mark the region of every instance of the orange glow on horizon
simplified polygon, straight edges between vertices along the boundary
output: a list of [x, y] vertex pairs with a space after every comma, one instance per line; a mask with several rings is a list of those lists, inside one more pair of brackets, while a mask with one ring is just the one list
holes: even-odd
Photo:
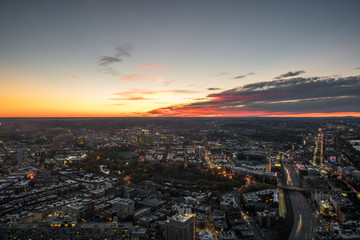
[[344, 112], [322, 113], [306, 113], [284, 112], [278, 112], [256, 111], [247, 110], [239, 111], [241, 110], [236, 111], [228, 110], [221, 111], [217, 109], [209, 107], [203, 108], [178, 108], [166, 108], [156, 109], [150, 112], [153, 116], [164, 117], [164, 116], [177, 117], [346, 117], [344, 116], [360, 117], [360, 112]]
[[360, 112], [335, 112], [333, 113], [309, 113], [289, 114], [279, 115], [275, 114], [271, 114], [265, 117], [349, 117], [347, 116], [356, 117], [360, 117]]
[[2, 94], [0, 97], [0, 117], [346, 117], [344, 116], [360, 117], [360, 112], [343, 112], [323, 113], [319, 112], [311, 113], [303, 112], [299, 113], [293, 112], [271, 112], [264, 110], [256, 110], [237, 108], [221, 108], [214, 106], [209, 106], [197, 108], [195, 107], [191, 108], [184, 104], [173, 105], [172, 107], [157, 108], [150, 102], [141, 102], [124, 104], [120, 106], [116, 106], [116, 104], [110, 104], [106, 99], [102, 102], [98, 99], [71, 99], [63, 97], [62, 98], [54, 96], [50, 97], [38, 97], [22, 95], [18, 96]]
[[[59, 76], [52, 76], [45, 71], [40, 73], [4, 66], [0, 74], [0, 78], [5, 80], [0, 90], [0, 117], [82, 117], [343, 117], [347, 116], [360, 117], [360, 112], [334, 112], [330, 113], [316, 112], [271, 112], [264, 109], [255, 109], [247, 102], [256, 101], [271, 102], [276, 97], [283, 96], [285, 100], [275, 102], [288, 103], [294, 102], [298, 100], [287, 100], [286, 96], [292, 92], [278, 91], [266, 93], [236, 94], [229, 92], [210, 93], [201, 88], [197, 89], [184, 87], [174, 88], [160, 87], [155, 84], [166, 84], [166, 78], [154, 77], [145, 75], [133, 74], [120, 77], [111, 88], [101, 88], [103, 85], [97, 85], [92, 81], [86, 80], [83, 74], [79, 74], [79, 78], [71, 72], [60, 72]], [[148, 64], [137, 66], [136, 70], [148, 72], [156, 70], [170, 69], [167, 65]], [[226, 103], [239, 102], [236, 106]], [[134, 85], [127, 85], [126, 81]], [[136, 83], [139, 80], [141, 84]]]
[[[182, 103], [186, 97], [190, 95], [200, 97], [203, 92], [199, 90], [183, 90], [163, 89], [159, 90], [143, 89], [136, 89], [132, 88], [111, 95], [101, 94], [96, 94], [96, 92], [78, 91], [71, 90], [67, 91], [55, 87], [43, 86], [39, 83], [35, 84], [29, 82], [36, 81], [31, 77], [26, 78], [22, 76], [0, 73], [0, 77], [10, 80], [0, 91], [0, 117], [6, 118], [7, 117], [343, 117], [347, 116], [360, 117], [360, 112], [332, 112], [334, 113], [308, 112], [270, 112], [265, 110], [253, 110], [246, 106], [246, 100], [253, 99], [272, 97], [272, 94], [268, 95], [234, 96], [211, 96], [204, 99], [210, 100], [201, 106], [201, 102], [193, 101], [199, 104]], [[222, 106], [217, 105], [217, 102], [232, 100], [244, 100], [244, 105], [234, 107]], [[118, 98], [109, 98], [109, 96], [115, 96]], [[20, 88], [17, 86], [24, 86]]]
[[34, 111], [30, 110], [28, 111], [24, 110], [20, 111], [15, 110], [7, 112], [1, 111], [0, 118], [15, 117], [36, 117], [34, 118], [43, 117], [102, 117], [360, 117], [360, 112], [345, 112], [323, 113], [280, 113], [262, 112], [258, 111], [256, 112], [246, 111], [238, 113], [230, 112], [225, 112], [221, 113], [216, 111], [193, 111], [177, 113], [166, 112], [158, 113], [154, 114], [146, 112], [141, 113], [123, 112], [88, 111], [84, 111], [80, 108], [79, 110], [74, 109], [66, 111], [56, 110], [50, 112], [46, 111]]
[[9, 95], [5, 93], [0, 95], [0, 117], [346, 117], [344, 116], [360, 117], [360, 112], [343, 112], [323, 113], [319, 112], [311, 113], [303, 112], [299, 113], [293, 112], [271, 112], [264, 110], [256, 110], [241, 108], [223, 108], [210, 105], [202, 107], [190, 107], [185, 104], [180, 104], [169, 107], [158, 108], [161, 104], [156, 104], [150, 101], [140, 101], [118, 104], [113, 104], [106, 99], [71, 98], [65, 96], [57, 97], [59, 96]]

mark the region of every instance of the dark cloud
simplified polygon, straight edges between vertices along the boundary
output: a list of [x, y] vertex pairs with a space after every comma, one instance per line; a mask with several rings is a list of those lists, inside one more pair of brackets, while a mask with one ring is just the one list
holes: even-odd
[[221, 90], [221, 88], [208, 88], [206, 89], [212, 91], [217, 90]]
[[110, 65], [115, 63], [122, 62], [124, 57], [129, 57], [131, 56], [131, 52], [133, 48], [131, 45], [123, 45], [116, 48], [114, 54], [109, 56], [105, 55], [98, 58], [98, 65], [101, 67], [106, 67]]
[[278, 76], [273, 79], [279, 79], [283, 78], [292, 77], [299, 75], [303, 73], [305, 73], [305, 71], [304, 70], [301, 70], [297, 71], [290, 71], [284, 74]]
[[360, 65], [359, 67], [356, 67], [353, 69], [360, 70]]
[[113, 63], [120, 62], [122, 61], [122, 59], [118, 57], [110, 56], [103, 56], [99, 58], [98, 63], [101, 66], [106, 66]]
[[359, 108], [360, 96], [351, 96], [347, 97], [341, 96], [336, 97], [328, 97], [318, 98], [302, 99], [291, 101], [285, 101], [263, 102], [255, 102], [250, 106], [254, 109], [267, 109], [268, 111], [277, 112], [285, 111], [290, 112], [320, 112], [324, 113], [339, 112], [358, 112]]
[[300, 77], [288, 79], [283, 79], [249, 84], [217, 93], [208, 94], [206, 99], [201, 99], [197, 102], [186, 104], [179, 106], [172, 106], [151, 112], [155, 114], [166, 112], [166, 108], [173, 113], [191, 111], [195, 109], [206, 114], [206, 111], [212, 110], [211, 114], [227, 112], [234, 115], [238, 115], [245, 111], [250, 114], [253, 113], [266, 114], [279, 113], [322, 113], [345, 112], [360, 112], [360, 76], [352, 76], [343, 78], [325, 77], [314, 77], [304, 78]]
[[247, 77], [247, 76], [255, 74], [256, 73], [251, 73], [253, 72], [249, 73], [237, 76], [232, 79], [239, 79]]

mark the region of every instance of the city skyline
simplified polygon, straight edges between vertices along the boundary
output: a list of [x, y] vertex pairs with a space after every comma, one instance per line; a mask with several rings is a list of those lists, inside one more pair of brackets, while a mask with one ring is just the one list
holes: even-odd
[[303, 1], [299, 2], [279, 1], [274, 2], [262, 1], [212, 1], [180, 2], [154, 1], [95, 1], [14, 1], [3, 3], [0, 12], [0, 69], [1, 88], [0, 93], [0, 117], [215, 117], [244, 117], [248, 116], [271, 117], [297, 117], [360, 116], [360, 30], [358, 26], [360, 5], [359, 1]]

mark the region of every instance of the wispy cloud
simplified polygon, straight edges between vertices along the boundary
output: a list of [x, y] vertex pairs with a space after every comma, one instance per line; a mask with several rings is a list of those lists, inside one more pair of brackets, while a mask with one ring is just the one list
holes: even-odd
[[140, 75], [134, 74], [130, 74], [132, 75], [126, 75], [122, 77], [118, 78], [118, 80], [128, 82], [142, 81], [159, 82], [167, 82], [167, 80], [162, 78], [150, 76]]
[[111, 98], [108, 100], [120, 100], [125, 101], [123, 100], [128, 101], [132, 101], [147, 100], [153, 100], [154, 98], [136, 97], [128, 97], [124, 98]]
[[360, 65], [359, 67], [356, 67], [353, 69], [360, 70]]
[[112, 94], [117, 97], [111, 98], [109, 98], [109, 100], [122, 101], [140, 101], [157, 100], [162, 96], [167, 95], [171, 95], [178, 94], [185, 95], [202, 93], [202, 91], [190, 90], [182, 89], [160, 90], [135, 89], [130, 89], [129, 91], [125, 91], [119, 92]]
[[66, 74], [70, 76], [75, 79], [78, 79], [76, 78], [78, 77], [73, 74], [67, 72], [63, 72]]
[[116, 48], [114, 54], [112, 55], [108, 55], [102, 56], [98, 58], [98, 65], [104, 67], [108, 66], [114, 63], [122, 62], [124, 57], [129, 57], [131, 56], [131, 52], [133, 48], [131, 45], [123, 45]]
[[297, 71], [290, 71], [284, 74], [278, 76], [273, 79], [280, 79], [289, 77], [293, 77], [304, 73], [306, 72], [304, 70], [301, 70]]
[[166, 90], [163, 92], [171, 93], [186, 94], [193, 94], [200, 93], [203, 91], [191, 90]]
[[112, 66], [116, 63], [118, 63], [122, 62], [125, 57], [130, 57], [133, 49], [134, 48], [130, 45], [121, 45], [115, 49], [113, 54], [111, 55], [106, 55], [99, 57], [97, 63], [99, 67], [98, 71], [102, 73], [113, 75], [119, 75], [119, 71]]
[[159, 115], [186, 116], [193, 114], [193, 116], [242, 116], [246, 115], [255, 116], [275, 116], [297, 114], [321, 113], [329, 115], [333, 113], [342, 112], [358, 113], [360, 116], [360, 76], [354, 76], [352, 77], [337, 78], [329, 77], [318, 77], [282, 79], [250, 84], [217, 93], [208, 94], [205, 99], [200, 99], [196, 102], [180, 105], [171, 106], [151, 111], [148, 114]]
[[245, 74], [234, 77], [233, 79], [239, 79], [247, 77], [247, 76], [255, 74], [256, 73], [251, 72], [246, 74]]
[[99, 68], [98, 72], [99, 70], [99, 72], [111, 75], [118, 76], [120, 74], [118, 70], [117, 70], [112, 67], [102, 67], [104, 68]]
[[99, 58], [98, 64], [101, 66], [106, 66], [110, 64], [116, 63], [117, 62], [121, 62], [122, 60], [121, 58], [113, 56], [103, 56]]
[[148, 72], [152, 72], [158, 70], [163, 70], [168, 68], [171, 66], [156, 64], [148, 64], [144, 65], [140, 65], [135, 67], [136, 71], [137, 70]]
[[230, 74], [227, 72], [220, 72], [218, 73], [212, 75], [214, 76], [224, 76]]
[[193, 94], [202, 93], [202, 91], [192, 90], [180, 89], [160, 90], [156, 90], [138, 89], [131, 89], [128, 91], [119, 92], [112, 94], [115, 95], [121, 96], [125, 96], [144, 95], [152, 95], [171, 94]]
[[207, 90], [213, 91], [220, 90], [222, 89], [220, 88], [207, 88]]

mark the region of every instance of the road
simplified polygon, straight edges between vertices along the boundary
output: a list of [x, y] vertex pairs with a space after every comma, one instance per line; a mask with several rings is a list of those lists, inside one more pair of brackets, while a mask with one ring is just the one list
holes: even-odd
[[[311, 238], [312, 229], [313, 225], [313, 219], [311, 209], [302, 193], [294, 191], [290, 191], [289, 194], [294, 215], [294, 223], [289, 239], [294, 239], [299, 240], [303, 239], [306, 240]], [[298, 175], [294, 169], [290, 164], [283, 163], [284, 168], [285, 172], [284, 171], [286, 181], [286, 185], [290, 187], [300, 187], [300, 180]]]

